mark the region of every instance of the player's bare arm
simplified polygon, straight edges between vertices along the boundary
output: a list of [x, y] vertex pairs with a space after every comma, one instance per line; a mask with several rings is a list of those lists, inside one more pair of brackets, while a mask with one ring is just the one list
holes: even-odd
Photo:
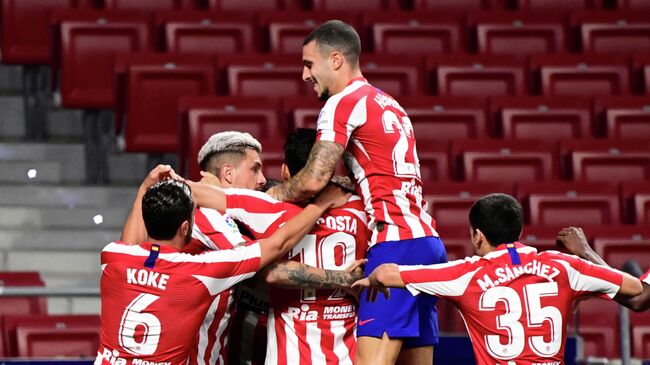
[[221, 211], [225, 211], [227, 205], [225, 192], [222, 188], [209, 184], [201, 182], [197, 183], [198, 182], [186, 181], [192, 190], [193, 195], [197, 205], [201, 207], [209, 208]]
[[180, 180], [184, 180], [175, 173], [171, 166], [161, 164], [152, 169], [142, 182], [135, 197], [133, 205], [123, 229], [120, 240], [124, 242], [138, 244], [147, 240], [147, 233], [142, 215], [142, 199], [149, 188], [162, 180], [171, 178]]
[[[650, 308], [650, 286], [642, 283], [636, 278], [626, 273], [624, 273], [623, 283], [619, 292], [614, 298], [618, 303], [627, 307], [635, 311], [642, 311]], [[583, 259], [598, 265], [609, 266], [589, 245], [583, 230], [578, 227], [568, 227], [563, 229], [558, 233], [557, 240], [571, 253]]]
[[342, 192], [340, 188], [330, 185], [323, 190], [318, 196], [297, 215], [291, 219], [268, 238], [259, 240], [261, 251], [261, 267], [264, 267], [282, 257], [286, 252], [297, 244], [311, 229], [317, 220], [327, 209], [344, 205], [352, 194]]
[[333, 175], [337, 162], [340, 160], [344, 150], [343, 146], [334, 142], [326, 141], [317, 141], [310, 153], [306, 166], [288, 181], [269, 190], [266, 192], [277, 200], [294, 202], [303, 201], [313, 196], [325, 187]]
[[363, 278], [363, 271], [361, 267], [366, 260], [356, 260], [350, 267], [345, 270], [329, 270], [316, 268], [305, 264], [293, 261], [289, 261], [277, 262], [270, 265], [264, 270], [262, 274], [266, 282], [270, 285], [289, 289], [296, 288], [331, 289], [348, 288], [355, 282]]

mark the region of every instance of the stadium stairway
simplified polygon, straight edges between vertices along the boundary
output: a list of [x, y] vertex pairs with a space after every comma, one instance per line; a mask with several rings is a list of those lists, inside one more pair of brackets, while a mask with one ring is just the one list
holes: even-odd
[[[99, 252], [106, 243], [119, 239], [120, 231], [131, 205], [137, 186], [148, 170], [147, 155], [112, 152], [108, 158], [108, 169], [111, 183], [103, 185], [87, 183], [86, 159], [82, 111], [57, 108], [53, 96], [49, 96], [45, 127], [46, 134], [43, 140], [35, 141], [26, 139], [27, 133], [21, 67], [0, 65], [0, 174], [0, 270], [22, 271], [27, 270], [38, 271], [48, 287], [98, 287], [100, 273]], [[55, 314], [100, 313], [99, 298], [48, 298], [48, 313]]]

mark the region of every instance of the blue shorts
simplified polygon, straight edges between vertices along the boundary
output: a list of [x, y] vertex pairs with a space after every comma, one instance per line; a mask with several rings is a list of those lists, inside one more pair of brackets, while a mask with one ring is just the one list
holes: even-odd
[[[372, 303], [366, 300], [366, 291], [361, 293], [358, 317], [357, 335], [381, 338], [385, 332], [390, 338], [403, 338], [403, 348], [412, 348], [432, 345], [438, 343], [438, 327], [436, 303], [437, 297], [421, 294], [414, 297], [407, 289], [395, 288], [390, 288], [390, 299], [386, 300], [382, 294], [378, 294], [376, 302]], [[447, 262], [446, 252], [440, 237], [423, 237], [409, 240], [382, 242], [372, 247], [369, 251], [367, 257], [368, 261], [364, 268], [367, 277], [375, 268], [384, 263], [395, 263], [401, 265], [427, 265]]]

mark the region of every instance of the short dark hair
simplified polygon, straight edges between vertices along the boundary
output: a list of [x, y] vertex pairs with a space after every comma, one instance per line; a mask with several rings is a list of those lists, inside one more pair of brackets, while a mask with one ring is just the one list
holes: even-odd
[[358, 66], [361, 49], [360, 37], [353, 27], [339, 20], [331, 20], [322, 24], [312, 31], [304, 40], [303, 46], [315, 40], [318, 47], [327, 46], [342, 53], [347, 60], [354, 66]]
[[473, 230], [479, 229], [493, 247], [503, 243], [512, 243], [519, 239], [523, 226], [523, 210], [521, 204], [513, 197], [506, 194], [497, 193], [484, 196], [477, 200], [471, 208], [469, 214], [470, 224]]
[[284, 144], [284, 162], [287, 166], [291, 175], [294, 176], [305, 166], [312, 148], [316, 140], [316, 129], [310, 128], [299, 128], [288, 135]]
[[159, 182], [148, 189], [142, 200], [142, 214], [146, 229], [149, 237], [158, 240], [169, 240], [173, 238], [181, 225], [185, 221], [191, 221], [194, 207], [194, 204], [190, 188], [185, 182], [171, 179]]

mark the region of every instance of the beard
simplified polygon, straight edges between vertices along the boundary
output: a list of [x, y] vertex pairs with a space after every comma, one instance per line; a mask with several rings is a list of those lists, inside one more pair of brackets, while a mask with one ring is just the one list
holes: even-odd
[[331, 97], [329, 89], [326, 87], [324, 87], [322, 92], [318, 97], [319, 100], [322, 101], [326, 101]]

